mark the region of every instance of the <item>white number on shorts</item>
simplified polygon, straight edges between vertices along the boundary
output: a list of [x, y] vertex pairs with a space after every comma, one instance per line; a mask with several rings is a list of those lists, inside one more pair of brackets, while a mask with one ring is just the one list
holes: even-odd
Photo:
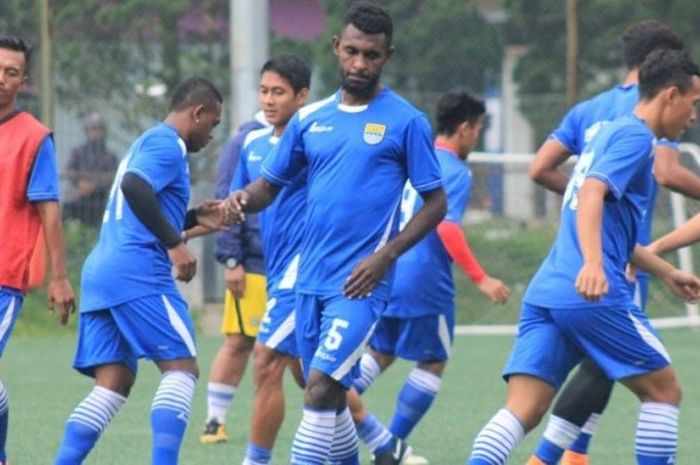
[[349, 321], [336, 318], [332, 321], [332, 325], [326, 338], [324, 342], [325, 348], [332, 351], [337, 350], [340, 346], [342, 342], [343, 336], [340, 334], [339, 329], [346, 329], [349, 325]]

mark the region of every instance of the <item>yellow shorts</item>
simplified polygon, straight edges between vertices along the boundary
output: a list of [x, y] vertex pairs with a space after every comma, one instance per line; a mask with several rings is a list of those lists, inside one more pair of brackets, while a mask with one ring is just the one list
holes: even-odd
[[241, 299], [235, 299], [230, 291], [226, 289], [224, 307], [224, 314], [221, 329], [222, 333], [227, 334], [241, 334], [252, 337], [256, 337], [258, 333], [260, 323], [265, 313], [267, 304], [266, 279], [264, 275], [253, 273], [246, 273], [246, 283], [244, 297]]

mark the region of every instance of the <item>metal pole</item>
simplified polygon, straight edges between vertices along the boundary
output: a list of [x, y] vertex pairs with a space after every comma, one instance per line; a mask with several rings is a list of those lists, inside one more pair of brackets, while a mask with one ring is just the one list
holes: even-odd
[[567, 105], [571, 108], [578, 100], [578, 64], [579, 42], [578, 2], [578, 0], [567, 0], [566, 7], [566, 93]]
[[239, 124], [251, 118], [258, 107], [258, 98], [259, 70], [267, 59], [269, 46], [269, 8], [267, 0], [230, 0], [230, 45], [231, 87], [231, 130], [235, 131]]
[[53, 127], [54, 119], [54, 103], [53, 80], [52, 45], [51, 29], [52, 17], [50, 0], [40, 0], [40, 74], [41, 80], [40, 84], [41, 100], [41, 118], [43, 123], [50, 127]]

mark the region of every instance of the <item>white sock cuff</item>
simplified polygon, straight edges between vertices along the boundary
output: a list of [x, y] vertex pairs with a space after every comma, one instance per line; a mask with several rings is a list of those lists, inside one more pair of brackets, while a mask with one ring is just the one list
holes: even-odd
[[233, 385], [222, 383], [208, 382], [207, 388], [209, 391], [213, 391], [219, 393], [225, 394], [234, 395], [237, 389], [237, 387]]
[[414, 367], [410, 372], [408, 378], [408, 382], [415, 386], [419, 390], [435, 394], [439, 391], [442, 381], [441, 377], [430, 372], [416, 367]]
[[596, 413], [592, 413], [582, 428], [580, 432], [590, 435], [594, 435], [598, 429], [601, 416], [601, 414]]
[[95, 385], [92, 392], [101, 397], [107, 400], [116, 407], [120, 407], [126, 402], [127, 398], [121, 394], [115, 391], [109, 389], [102, 386]]
[[361, 358], [360, 363], [361, 369], [361, 373], [366, 373], [372, 378], [370, 379], [374, 379], [381, 373], [381, 368], [376, 359], [369, 353], [364, 353]]
[[176, 383], [182, 386], [194, 389], [197, 379], [193, 374], [185, 371], [179, 370], [171, 370], [163, 373], [161, 377], [161, 384], [166, 381]]
[[574, 442], [581, 432], [581, 428], [574, 424], [560, 417], [553, 415], [551, 415], [543, 436], [546, 439], [563, 449], [568, 449]]
[[515, 434], [514, 440], [518, 443], [522, 440], [525, 434], [524, 428], [522, 422], [511, 412], [507, 408], [502, 408], [495, 414], [491, 421], [495, 423], [498, 423], [506, 426], [511, 433]]
[[304, 421], [311, 425], [316, 425], [323, 428], [328, 428], [335, 429], [337, 415], [335, 410], [317, 410], [309, 408], [303, 408], [303, 421]]

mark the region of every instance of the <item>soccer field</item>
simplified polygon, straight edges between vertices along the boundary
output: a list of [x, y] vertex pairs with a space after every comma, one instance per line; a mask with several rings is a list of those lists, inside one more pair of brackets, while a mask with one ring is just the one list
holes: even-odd
[[[9, 455], [13, 465], [51, 464], [61, 437], [64, 423], [71, 410], [89, 391], [92, 382], [69, 368], [75, 342], [70, 338], [16, 338], [11, 340], [2, 362], [2, 378], [8, 388], [11, 402]], [[476, 432], [504, 401], [505, 386], [498, 375], [510, 348], [511, 336], [458, 336], [455, 342], [453, 359], [448, 367], [442, 390], [433, 408], [409, 439], [415, 451], [429, 458], [432, 464], [463, 464]], [[204, 446], [198, 440], [205, 414], [206, 377], [211, 359], [220, 342], [218, 338], [206, 338], [199, 341], [202, 380], [198, 383], [190, 424], [181, 453], [181, 463], [191, 465], [239, 464], [242, 460], [248, 433], [251, 393], [250, 372], [246, 376], [230, 413], [228, 426], [231, 439], [227, 444]], [[150, 460], [149, 410], [158, 375], [152, 364], [142, 362], [138, 379], [129, 401], [109, 427], [86, 463], [96, 465], [147, 464]], [[680, 428], [680, 444], [677, 463], [693, 463], [700, 454], [700, 443], [696, 438], [700, 425], [700, 371], [697, 354], [700, 343], [700, 333], [687, 330], [673, 330], [662, 333], [680, 373], [684, 389]], [[638, 403], [624, 388], [618, 387], [602, 422], [599, 435], [592, 447], [592, 465], [634, 464], [634, 429]], [[366, 393], [366, 401], [380, 419], [388, 421], [394, 404], [394, 396], [410, 365], [401, 364], [390, 370]], [[291, 441], [300, 417], [301, 393], [289, 378], [288, 412], [273, 458], [273, 464], [286, 464]], [[539, 428], [517, 450], [510, 463], [523, 464], [539, 436]], [[363, 463], [369, 463], [368, 454], [363, 449]]]

